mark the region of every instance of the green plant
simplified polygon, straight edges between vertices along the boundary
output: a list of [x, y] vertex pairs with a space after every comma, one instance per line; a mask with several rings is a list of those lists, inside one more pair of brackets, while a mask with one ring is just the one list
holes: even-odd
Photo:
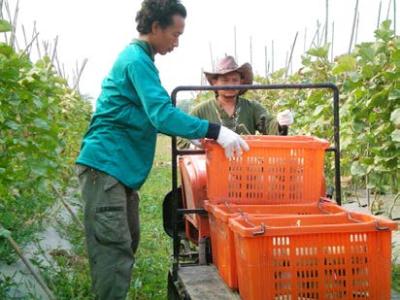
[[[73, 161], [79, 149], [80, 140], [89, 121], [91, 109], [90, 103], [82, 98], [77, 92], [70, 89], [64, 79], [56, 75], [47, 56], [33, 64], [23, 53], [16, 53], [8, 44], [0, 43], [0, 215], [1, 225], [8, 229], [12, 229], [14, 238], [20, 243], [27, 241], [40, 225], [40, 221], [45, 214], [46, 209], [52, 206], [56, 198], [52, 190], [53, 185], [63, 190], [67, 185], [70, 177], [73, 173]], [[8, 244], [0, 239], [0, 253], [3, 260], [10, 261], [14, 258]]]

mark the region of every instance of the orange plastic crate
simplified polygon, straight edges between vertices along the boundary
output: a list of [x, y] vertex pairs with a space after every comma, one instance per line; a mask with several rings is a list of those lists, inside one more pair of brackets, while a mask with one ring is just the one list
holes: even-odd
[[256, 217], [249, 216], [246, 218], [240, 217], [230, 220], [230, 226], [234, 233], [240, 296], [245, 300], [272, 299], [353, 299], [390, 300], [391, 272], [391, 231], [397, 228], [396, 223], [389, 221], [358, 213], [343, 213], [337, 215], [284, 217], [286, 218]]
[[230, 160], [226, 159], [223, 149], [216, 143], [212, 141], [205, 141], [207, 164], [207, 193], [209, 201], [219, 203], [227, 201], [239, 204], [291, 204], [311, 202], [315, 202], [319, 199], [323, 181], [324, 152], [329, 146], [329, 142], [314, 137], [304, 136], [244, 136], [251, 149], [240, 157]]
[[205, 208], [209, 213], [210, 230], [213, 262], [216, 266], [221, 276], [228, 286], [233, 289], [237, 289], [238, 287], [234, 241], [234, 235], [229, 226], [229, 220], [244, 214], [269, 215], [273, 216], [277, 215], [299, 215], [343, 213], [346, 210], [335, 204], [327, 202], [320, 202], [311, 204], [291, 205], [250, 205], [220, 204], [213, 204], [206, 201]]

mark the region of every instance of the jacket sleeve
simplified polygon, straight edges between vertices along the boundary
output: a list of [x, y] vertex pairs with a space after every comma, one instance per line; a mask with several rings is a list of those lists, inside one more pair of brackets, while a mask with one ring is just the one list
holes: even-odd
[[145, 59], [137, 59], [128, 65], [128, 75], [142, 103], [144, 110], [153, 126], [160, 132], [168, 135], [179, 136], [191, 139], [196, 139], [205, 137], [208, 133], [209, 129], [209, 122], [205, 120], [201, 120], [195, 117], [188, 115], [172, 105], [172, 102], [166, 90], [162, 87], [157, 70], [153, 64]]

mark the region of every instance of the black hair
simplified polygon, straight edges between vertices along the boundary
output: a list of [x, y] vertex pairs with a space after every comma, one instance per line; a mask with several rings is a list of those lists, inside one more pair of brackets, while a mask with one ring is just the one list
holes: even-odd
[[141, 7], [136, 16], [137, 27], [137, 31], [141, 34], [147, 34], [151, 32], [153, 22], [158, 22], [161, 27], [165, 28], [169, 26], [173, 23], [172, 17], [177, 14], [185, 18], [187, 14], [186, 9], [180, 2], [180, 0], [143, 0]]

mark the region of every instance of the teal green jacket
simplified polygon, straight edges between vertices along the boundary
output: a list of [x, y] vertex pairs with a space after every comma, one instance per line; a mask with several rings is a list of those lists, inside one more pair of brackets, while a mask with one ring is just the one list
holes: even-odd
[[158, 71], [154, 63], [154, 58], [149, 44], [143, 41], [135, 40], [121, 52], [107, 77], [103, 81], [101, 94], [97, 100], [96, 109], [82, 143], [81, 150], [76, 162], [102, 171], [114, 177], [126, 186], [135, 190], [139, 189], [147, 177], [153, 162], [155, 150], [157, 133], [161, 133], [193, 139], [208, 137], [216, 138], [215, 127], [212, 134], [209, 122], [186, 114], [173, 106], [170, 97], [161, 84]]

